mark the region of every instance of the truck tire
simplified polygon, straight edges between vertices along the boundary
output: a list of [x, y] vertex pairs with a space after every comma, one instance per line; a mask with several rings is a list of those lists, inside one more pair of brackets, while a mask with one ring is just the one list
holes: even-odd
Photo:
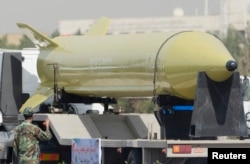
[[128, 156], [127, 163], [128, 164], [142, 164], [142, 156], [141, 149], [131, 149]]

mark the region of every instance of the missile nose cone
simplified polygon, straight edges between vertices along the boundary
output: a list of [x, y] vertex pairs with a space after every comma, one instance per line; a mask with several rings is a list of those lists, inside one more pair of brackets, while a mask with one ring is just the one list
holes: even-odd
[[234, 61], [230, 60], [226, 63], [226, 67], [228, 71], [233, 71], [237, 69], [237, 63]]

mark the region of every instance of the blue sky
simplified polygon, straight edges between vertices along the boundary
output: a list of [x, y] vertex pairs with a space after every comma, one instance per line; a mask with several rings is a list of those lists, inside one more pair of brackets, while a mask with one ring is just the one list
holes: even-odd
[[[17, 27], [15, 23], [20, 22], [29, 24], [35, 27], [40, 31], [44, 33], [52, 33], [57, 29], [59, 20], [72, 19], [87, 19], [98, 18], [102, 16], [106, 16], [111, 18], [132, 17], [153, 17], [172, 16], [174, 8], [181, 7], [183, 10], [185, 15], [200, 15], [204, 14], [204, 0], [39, 0], [0, 0], [0, 34], [11, 33], [22, 33]], [[211, 14], [218, 13], [219, 9], [219, 0], [208, 0], [209, 12]]]

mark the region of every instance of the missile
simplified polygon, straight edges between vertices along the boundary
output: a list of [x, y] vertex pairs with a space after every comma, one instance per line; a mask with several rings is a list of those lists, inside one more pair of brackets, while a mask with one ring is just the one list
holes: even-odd
[[198, 72], [204, 71], [210, 79], [220, 82], [228, 79], [237, 68], [237, 64], [235, 60], [231, 55], [220, 39], [211, 34], [204, 32], [187, 31], [183, 32], [160, 32], [111, 35], [106, 34], [109, 22], [108, 18], [102, 18], [94, 23], [91, 29], [81, 36], [59, 36], [51, 39], [40, 33], [29, 25], [21, 23], [17, 23], [18, 27], [23, 30], [30, 39], [40, 50], [37, 62], [37, 67], [38, 73], [41, 83], [37, 93], [24, 104], [20, 111], [26, 106], [30, 106], [34, 107], [45, 100], [53, 94], [53, 90], [56, 78], [58, 88], [63, 88], [65, 92], [80, 96], [113, 97], [117, 98], [122, 97], [149, 97], [155, 95], [171, 95], [190, 100], [194, 99]]

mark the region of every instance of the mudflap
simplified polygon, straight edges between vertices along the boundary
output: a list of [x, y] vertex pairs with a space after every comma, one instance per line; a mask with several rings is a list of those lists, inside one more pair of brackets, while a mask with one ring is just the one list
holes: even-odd
[[246, 123], [245, 119], [244, 114], [243, 100], [241, 96], [240, 85], [240, 76], [238, 72], [235, 72], [227, 81], [221, 82], [216, 82], [211, 80], [204, 72], [199, 72], [197, 80], [197, 84], [196, 97], [194, 103], [194, 107], [191, 122], [190, 132], [190, 136], [197, 137], [203, 137], [226, 136], [237, 136], [244, 137], [248, 136]]

